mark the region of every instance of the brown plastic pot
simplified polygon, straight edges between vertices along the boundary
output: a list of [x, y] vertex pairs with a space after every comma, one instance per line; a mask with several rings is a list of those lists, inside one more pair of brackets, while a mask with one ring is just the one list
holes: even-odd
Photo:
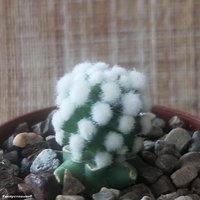
[[[0, 144], [10, 136], [13, 132], [17, 126], [19, 124], [23, 122], [27, 122], [30, 126], [38, 122], [45, 120], [47, 116], [55, 107], [50, 107], [32, 112], [26, 114], [13, 119], [5, 123], [0, 126]], [[197, 117], [187, 113], [171, 108], [159, 105], [156, 105], [152, 107], [152, 112], [156, 114], [157, 116], [162, 118], [166, 121], [167, 121], [173, 116], [178, 116], [185, 122], [186, 128], [193, 130], [200, 130], [200, 118]]]

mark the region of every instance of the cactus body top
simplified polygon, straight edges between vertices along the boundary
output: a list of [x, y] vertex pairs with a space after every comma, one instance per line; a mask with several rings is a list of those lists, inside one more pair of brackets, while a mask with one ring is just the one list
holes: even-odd
[[135, 70], [129, 71], [119, 66], [110, 67], [106, 64], [101, 62], [96, 63], [83, 63], [75, 66], [72, 72], [66, 74], [57, 82], [57, 97], [56, 101], [58, 108], [53, 117], [52, 121], [56, 134], [56, 141], [61, 145], [69, 145], [72, 160], [78, 162], [84, 162], [89, 164], [97, 170], [110, 165], [114, 162], [125, 158], [127, 154], [132, 153], [134, 142], [134, 135], [138, 133], [148, 131], [149, 127], [146, 119], [140, 116], [140, 112], [145, 112], [149, 110], [149, 99], [146, 94], [146, 80], [144, 74], [141, 73]]

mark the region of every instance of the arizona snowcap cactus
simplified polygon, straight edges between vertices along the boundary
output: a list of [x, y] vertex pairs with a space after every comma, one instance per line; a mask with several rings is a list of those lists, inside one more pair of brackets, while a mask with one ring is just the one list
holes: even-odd
[[[93, 171], [97, 171], [105, 168], [111, 166], [116, 163], [123, 163], [133, 152], [135, 143], [134, 138], [136, 134], [148, 132], [151, 127], [150, 120], [142, 114], [150, 109], [149, 98], [147, 94], [145, 75], [135, 70], [130, 71], [116, 65], [112, 67], [102, 62], [92, 63], [87, 62], [76, 65], [72, 72], [66, 74], [57, 82], [57, 96], [56, 103], [58, 108], [53, 117], [52, 122], [56, 135], [56, 141], [63, 146], [67, 145], [65, 148], [70, 156], [66, 158], [73, 163], [80, 163], [85, 164]], [[62, 164], [61, 170], [70, 168], [68, 164]], [[59, 177], [59, 169], [54, 173]]]

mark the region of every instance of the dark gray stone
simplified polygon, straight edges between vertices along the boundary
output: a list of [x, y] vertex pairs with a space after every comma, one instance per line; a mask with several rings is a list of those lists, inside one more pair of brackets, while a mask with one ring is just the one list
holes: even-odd
[[122, 200], [140, 200], [140, 199], [144, 197], [142, 196], [148, 196], [152, 198], [152, 200], [156, 199], [155, 198], [152, 193], [150, 189], [144, 184], [137, 184], [129, 188], [129, 191], [121, 196], [119, 199]]
[[19, 191], [17, 186], [16, 184], [14, 185], [1, 188], [0, 189], [0, 196], [2, 200], [6, 200], [6, 199], [10, 200], [14, 198], [10, 198], [7, 196], [13, 196], [22, 195]]
[[45, 172], [45, 173], [36, 174], [32, 174], [32, 173], [27, 176], [26, 175], [25, 182], [31, 189], [33, 193], [35, 198], [38, 200], [55, 200], [56, 196], [59, 194], [61, 194], [61, 188], [57, 181], [55, 177], [52, 173]]
[[153, 184], [152, 184], [150, 188], [151, 188], [151, 190], [155, 197], [159, 197], [161, 194], [165, 194], [169, 193], [177, 191], [176, 190], [168, 176], [164, 175], [162, 176]]
[[120, 195], [120, 190], [115, 189], [111, 188], [102, 187], [100, 191], [105, 191], [103, 192], [107, 191], [112, 192], [116, 199], [118, 199], [118, 198]]
[[188, 194], [187, 196], [191, 197], [192, 199], [193, 200], [200, 200], [200, 196], [197, 194]]
[[157, 157], [153, 152], [147, 151], [142, 151], [140, 154], [143, 160], [149, 164], [151, 165], [155, 165], [155, 160], [156, 162]]
[[18, 155], [18, 151], [14, 150], [7, 153], [4, 153], [3, 156], [3, 158], [8, 160], [12, 163], [18, 165], [20, 164], [20, 160]]
[[14, 132], [14, 134], [15, 136], [20, 133], [25, 132], [29, 132], [30, 130], [28, 125], [27, 122], [22, 122], [24, 123], [20, 123], [16, 128]]
[[163, 194], [156, 199], [158, 200], [173, 200], [179, 196], [177, 192], [171, 192], [173, 193]]
[[152, 126], [151, 130], [146, 134], [145, 133], [145, 137], [150, 138], [156, 139], [157, 137], [157, 139], [163, 136], [164, 134], [165, 136], [165, 134], [162, 129], [158, 127]]
[[147, 151], [153, 151], [154, 149], [154, 147], [155, 141], [150, 140], [146, 140], [143, 142], [144, 150]]
[[18, 176], [20, 171], [20, 169], [18, 165], [12, 164], [11, 165], [11, 166], [13, 173], [14, 176]]
[[176, 200], [192, 200], [192, 198], [188, 196], [180, 196], [176, 198], [174, 199]]
[[92, 197], [94, 200], [115, 200], [116, 199], [114, 194], [110, 191], [100, 191], [100, 192], [93, 194]]
[[62, 150], [62, 146], [61, 146], [56, 142], [55, 138], [56, 137], [51, 135], [49, 136], [48, 136], [45, 138], [48, 146], [48, 148], [55, 150], [61, 151]]
[[194, 180], [191, 184], [191, 190], [195, 193], [199, 194], [200, 196], [200, 178], [198, 177], [195, 179]]
[[48, 148], [47, 142], [46, 141], [42, 141], [44, 142], [36, 143], [31, 145], [27, 145], [21, 152], [22, 157], [27, 157], [34, 154], [39, 152], [47, 148]]
[[18, 179], [15, 178], [14, 169], [12, 166], [12, 165], [9, 161], [4, 159], [5, 160], [1, 160], [0, 165], [0, 188], [7, 188], [16, 184], [18, 180]]
[[184, 125], [184, 121], [177, 116], [173, 116], [169, 121], [169, 126], [173, 129], [179, 127], [184, 127], [185, 123]]
[[22, 177], [24, 177], [28, 175], [30, 171], [30, 168], [32, 164], [33, 160], [32, 159], [24, 158], [23, 160], [22, 158], [21, 164], [20, 173]]
[[181, 156], [181, 155], [177, 149], [176, 148], [175, 144], [172, 144], [164, 140], [158, 140], [155, 142], [155, 146], [154, 151], [156, 155], [158, 155], [169, 154], [174, 156], [178, 158], [182, 157]]
[[152, 198], [148, 196], [144, 196], [141, 200], [152, 200]]
[[188, 150], [190, 152], [200, 152], [200, 132], [199, 131], [195, 131], [192, 136], [192, 141], [190, 146]]
[[163, 154], [165, 155], [159, 155], [157, 158], [155, 163], [157, 167], [161, 169], [164, 173], [169, 174], [172, 172], [173, 172], [173, 170], [177, 168], [179, 164], [179, 160], [175, 157], [173, 155], [167, 154]]
[[77, 195], [58, 195], [55, 200], [85, 200], [85, 198], [81, 196]]
[[152, 120], [152, 126], [161, 128], [161, 129], [165, 128], [166, 124], [166, 123], [162, 118], [156, 117]]
[[155, 167], [149, 166], [145, 167], [144, 167], [140, 169], [139, 170], [139, 177], [142, 181], [143, 183], [143, 181], [148, 184], [150, 184], [154, 183], [162, 174], [163, 176], [163, 172], [159, 169]]
[[31, 127], [31, 130], [36, 133], [40, 134], [41, 136], [46, 137], [50, 135], [55, 135], [54, 129], [52, 125], [52, 117], [55, 111], [55, 110], [51, 112], [46, 119], [46, 120], [43, 121], [36, 124]]
[[18, 186], [18, 190], [24, 194], [24, 195], [29, 196], [27, 195], [32, 195], [32, 191], [30, 187], [30, 186], [23, 182], [24, 183], [19, 183]]

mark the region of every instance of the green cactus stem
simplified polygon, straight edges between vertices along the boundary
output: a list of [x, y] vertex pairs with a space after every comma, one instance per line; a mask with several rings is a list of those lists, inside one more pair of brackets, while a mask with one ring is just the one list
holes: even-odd
[[54, 172], [54, 174], [59, 182], [62, 183], [65, 169], [68, 169], [74, 177], [76, 177], [85, 186], [87, 190], [86, 193], [88, 194], [92, 194], [98, 191], [100, 188], [105, 187], [112, 188], [121, 189], [122, 186], [129, 186], [135, 183], [137, 177], [137, 173], [135, 168], [129, 164], [125, 162], [123, 163], [114, 163], [111, 165], [107, 167], [99, 169], [98, 170], [94, 169], [89, 165], [84, 163], [80, 163], [74, 162], [71, 160], [66, 160], [63, 164], [58, 167]]
[[96, 190], [106, 186], [120, 189], [134, 183], [137, 176], [134, 166], [134, 162], [128, 165], [126, 161], [130, 155], [134, 155], [135, 143], [135, 135], [146, 132], [151, 128], [150, 119], [141, 114], [149, 110], [149, 100], [146, 88], [146, 80], [144, 74], [134, 70], [126, 70], [119, 66], [109, 67], [106, 63], [99, 62], [97, 63], [83, 63], [76, 66], [71, 73], [66, 74], [58, 81], [57, 88], [57, 97], [56, 101], [58, 108], [53, 116], [52, 123], [54, 127], [56, 135], [56, 141], [63, 146], [63, 164], [56, 169], [54, 173], [58, 181], [62, 183], [64, 170], [67, 169], [86, 186], [87, 192], [92, 188]]

